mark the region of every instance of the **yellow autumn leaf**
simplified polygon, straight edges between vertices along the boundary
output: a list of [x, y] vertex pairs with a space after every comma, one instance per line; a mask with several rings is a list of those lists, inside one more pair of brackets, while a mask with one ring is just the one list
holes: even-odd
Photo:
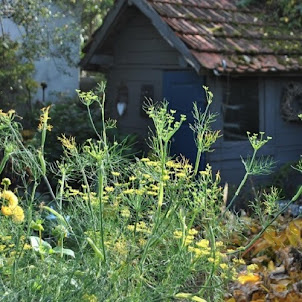
[[286, 230], [286, 234], [291, 246], [296, 247], [300, 244], [301, 244], [302, 240], [301, 242], [300, 230], [293, 221], [291, 222], [290, 222]]
[[237, 279], [239, 283], [244, 284], [251, 282], [251, 283], [255, 283], [259, 281], [260, 281], [260, 276], [257, 274], [249, 273], [247, 274], [243, 274], [239, 275]]

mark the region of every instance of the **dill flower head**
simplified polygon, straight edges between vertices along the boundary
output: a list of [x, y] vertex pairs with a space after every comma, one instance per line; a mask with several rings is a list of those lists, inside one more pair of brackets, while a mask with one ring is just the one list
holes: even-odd
[[97, 302], [98, 300], [96, 296], [92, 294], [93, 295], [89, 294], [91, 295], [87, 294], [84, 294], [82, 297], [82, 301], [85, 302]]
[[62, 137], [58, 137], [58, 139], [62, 144], [65, 148], [71, 151], [76, 150], [76, 145], [75, 138], [73, 137], [67, 138], [63, 133]]
[[16, 207], [18, 203], [18, 199], [17, 197], [12, 191], [8, 190], [4, 190], [1, 195], [2, 198], [8, 201], [9, 207]]
[[3, 178], [1, 184], [2, 185], [7, 188], [8, 187], [11, 185], [11, 180], [8, 178]]
[[48, 120], [50, 119], [49, 115], [49, 111], [51, 106], [49, 106], [41, 109], [41, 113], [42, 111], [40, 118], [40, 122], [38, 126], [38, 130], [41, 131], [44, 129], [51, 131], [52, 127], [52, 125], [47, 125]]

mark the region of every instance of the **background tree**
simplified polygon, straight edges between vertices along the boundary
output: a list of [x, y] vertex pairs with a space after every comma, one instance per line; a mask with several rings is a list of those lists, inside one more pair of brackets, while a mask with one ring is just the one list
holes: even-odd
[[286, 24], [290, 27], [295, 28], [302, 28], [302, 4], [301, 0], [240, 0], [239, 5], [243, 6], [247, 6], [252, 5], [261, 7], [265, 6], [265, 9], [269, 11], [269, 14], [265, 15], [269, 18], [273, 17], [276, 21], [280, 21], [285, 24]]

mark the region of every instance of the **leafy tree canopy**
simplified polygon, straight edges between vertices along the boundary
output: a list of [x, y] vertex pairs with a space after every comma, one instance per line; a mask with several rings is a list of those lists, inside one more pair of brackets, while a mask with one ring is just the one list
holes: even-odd
[[293, 28], [302, 28], [302, 4], [301, 0], [242, 0], [238, 2], [240, 6], [250, 6], [255, 5], [253, 6], [263, 7], [263, 3], [266, 10], [269, 11], [268, 18], [272, 17], [276, 20], [288, 25], [288, 27]]
[[[20, 49], [24, 58], [31, 60], [36, 60], [42, 57], [63, 57], [71, 65], [79, 63], [75, 61], [76, 55], [70, 45], [74, 45], [81, 35], [82, 42], [87, 41], [91, 36], [94, 31], [102, 22], [104, 16], [113, 3], [113, 0], [17, 0], [0, 0], [0, 18], [2, 37], [4, 36], [4, 31], [2, 22], [3, 18], [9, 18], [19, 27], [22, 34], [22, 45]], [[75, 50], [79, 53], [79, 49]]]

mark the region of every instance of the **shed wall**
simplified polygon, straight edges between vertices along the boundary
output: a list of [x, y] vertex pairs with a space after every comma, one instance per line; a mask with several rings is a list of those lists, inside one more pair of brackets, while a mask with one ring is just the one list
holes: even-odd
[[[273, 139], [267, 143], [259, 154], [272, 156], [277, 163], [276, 171], [283, 165], [289, 162], [298, 161], [302, 152], [302, 124], [285, 122], [282, 118], [280, 109], [282, 96], [285, 88], [290, 81], [302, 82], [302, 78], [280, 77], [259, 77], [259, 125], [260, 131], [264, 131], [268, 136], [272, 136]], [[215, 152], [208, 154], [207, 158], [211, 163], [214, 169], [221, 171], [223, 181], [231, 183], [238, 183], [242, 178], [244, 174], [244, 169], [240, 157], [245, 158], [248, 154], [251, 155], [253, 151], [248, 141], [230, 142], [220, 138], [215, 147]], [[220, 114], [214, 127], [218, 129], [223, 129], [222, 111], [221, 113], [223, 93], [223, 79], [216, 77], [210, 77], [208, 80], [208, 85], [214, 94], [213, 110]]]
[[[147, 17], [137, 11], [135, 18], [130, 19], [120, 32], [115, 36], [115, 41], [113, 50], [114, 64], [107, 74], [107, 96], [109, 105], [109, 109], [113, 116], [118, 119], [119, 129], [125, 132], [138, 134], [142, 140], [147, 136], [148, 128], [151, 124], [148, 118], [144, 117], [141, 113], [141, 89], [143, 85], [152, 85], [154, 88], [154, 100], [158, 101], [162, 99], [162, 86], [163, 70], [167, 70], [184, 69], [188, 68], [182, 61], [180, 56], [177, 51], [170, 46], [160, 35], [156, 30]], [[116, 107], [116, 102], [118, 95], [118, 88], [122, 86], [127, 86], [129, 95], [127, 113], [123, 116], [118, 118]]]

